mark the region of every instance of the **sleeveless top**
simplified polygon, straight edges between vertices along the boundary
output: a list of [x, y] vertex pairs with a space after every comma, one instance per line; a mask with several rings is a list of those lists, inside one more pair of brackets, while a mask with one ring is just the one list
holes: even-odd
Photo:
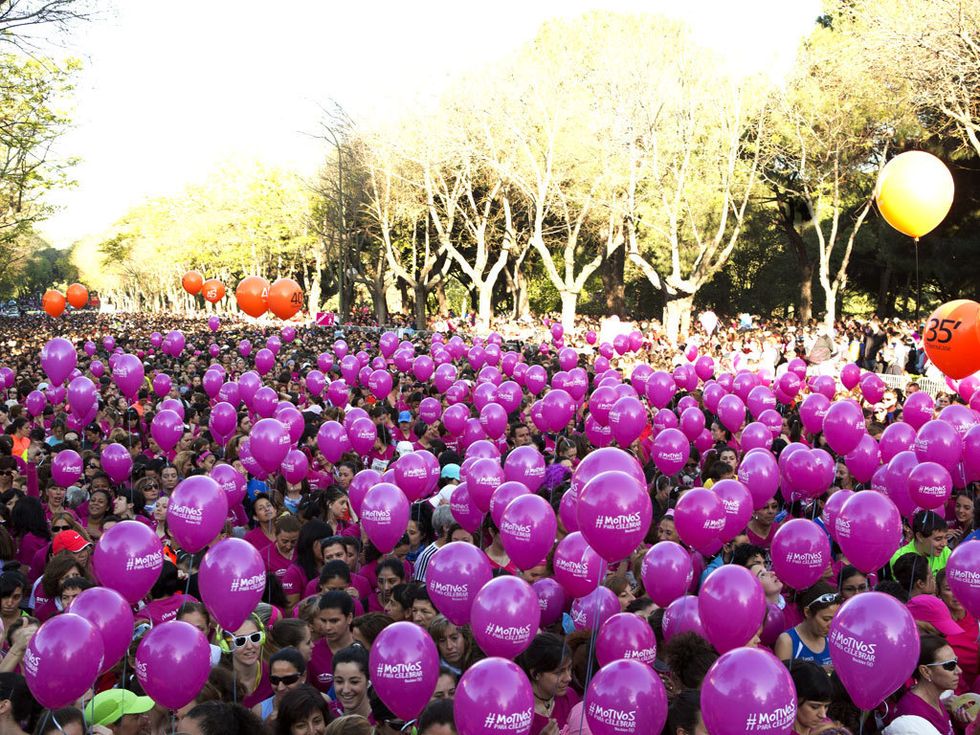
[[795, 660], [811, 661], [821, 666], [832, 665], [829, 646], [825, 645], [824, 651], [818, 653], [811, 650], [801, 638], [795, 627], [788, 629], [787, 633], [792, 641], [793, 652], [792, 657]]

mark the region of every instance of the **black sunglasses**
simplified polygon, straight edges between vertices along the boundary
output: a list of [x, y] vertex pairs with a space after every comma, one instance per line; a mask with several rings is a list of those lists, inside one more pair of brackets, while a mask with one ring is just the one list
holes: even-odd
[[59, 525], [57, 526], [52, 526], [51, 529], [52, 532], [55, 533], [63, 531], [72, 530], [72, 527], [69, 525]]
[[300, 678], [300, 674], [299, 673], [282, 676], [270, 675], [269, 680], [272, 687], [277, 687], [280, 683], [286, 686], [290, 686], [296, 683]]

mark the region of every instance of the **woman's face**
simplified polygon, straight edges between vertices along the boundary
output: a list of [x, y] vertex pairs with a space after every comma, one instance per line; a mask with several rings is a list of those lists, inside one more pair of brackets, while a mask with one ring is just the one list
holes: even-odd
[[729, 465], [734, 470], [738, 468], [738, 463], [737, 456], [734, 450], [726, 449], [719, 453], [719, 460]]
[[157, 499], [153, 514], [154, 518], [159, 524], [166, 520], [167, 509], [169, 504], [169, 496], [162, 496]]
[[18, 496], [14, 495], [6, 502], [6, 506], [8, 510], [12, 512], [18, 501]]
[[628, 585], [617, 595], [620, 603], [621, 610], [625, 612], [627, 607], [636, 599], [632, 589]]
[[756, 516], [761, 523], [765, 525], [771, 525], [778, 511], [778, 502], [772, 499], [756, 512]]
[[863, 574], [859, 573], [841, 580], [841, 596], [843, 600], [847, 600], [854, 596], [868, 591], [869, 587], [867, 577]]
[[364, 672], [356, 663], [340, 663], [334, 669], [334, 677], [333, 684], [336, 695], [345, 712], [351, 713], [357, 710], [364, 702], [368, 689], [368, 679]]
[[675, 524], [673, 518], [663, 518], [658, 525], [657, 534], [658, 538], [658, 542], [667, 541], [678, 542], [679, 538], [676, 532]]
[[957, 658], [951, 646], [944, 646], [936, 651], [932, 667], [920, 666], [917, 671], [920, 679], [928, 680], [941, 691], [957, 689], [962, 670], [957, 663], [952, 670], [947, 670], [942, 664], [949, 666], [951, 662], [956, 662]]
[[419, 527], [418, 522], [414, 520], [410, 520], [408, 525], [407, 532], [411, 549], [412, 548], [417, 548], [421, 545], [422, 537]]
[[470, 544], [474, 544], [473, 535], [464, 529], [456, 529], [452, 534], [450, 538], [451, 542], [462, 541]]
[[143, 490], [147, 505], [153, 505], [160, 496], [160, 485], [155, 481], [151, 481], [144, 484]]
[[726, 439], [725, 431], [721, 424], [717, 422], [713, 422], [711, 426], [711, 431], [712, 439], [717, 442], [720, 441], [725, 441]]
[[799, 730], [803, 732], [807, 732], [825, 723], [827, 719], [827, 709], [830, 703], [826, 701], [801, 700], [798, 705], [796, 720], [799, 724]]
[[554, 671], [539, 674], [535, 683], [540, 694], [540, 698], [546, 700], [555, 697], [560, 697], [564, 696], [568, 689], [572, 676], [572, 663], [570, 659], [567, 659]]
[[451, 665], [456, 666], [460, 663], [465, 653], [465, 639], [458, 629], [455, 625], [450, 624], [447, 628], [443, 636], [438, 640], [438, 647], [440, 654], [445, 661]]
[[165, 467], [161, 473], [161, 479], [163, 487], [167, 492], [171, 491], [176, 487], [178, 480], [178, 475], [175, 467]]
[[455, 677], [450, 674], [440, 674], [437, 683], [436, 688], [432, 696], [432, 700], [451, 699], [455, 696], [456, 682]]
[[208, 623], [207, 619], [202, 613], [195, 611], [189, 611], [178, 617], [178, 620], [189, 623], [202, 632], [208, 638], [211, 632], [208, 629]]
[[379, 596], [386, 600], [389, 597], [392, 589], [398, 584], [402, 583], [403, 579], [399, 577], [389, 568], [385, 567], [377, 576]]
[[294, 722], [291, 726], [290, 731], [291, 735], [325, 735], [327, 722], [321, 711], [316, 711], [304, 719]]
[[0, 598], [0, 614], [5, 617], [10, 617], [19, 614], [19, 607], [23, 597], [23, 589], [17, 586], [9, 596]]
[[350, 517], [349, 508], [349, 502], [347, 496], [341, 496], [329, 504], [328, 509], [332, 516], [337, 519], [346, 519]]
[[276, 704], [278, 705], [284, 695], [290, 690], [296, 688], [305, 682], [305, 676], [301, 675], [294, 665], [287, 661], [280, 660], [273, 663], [270, 670], [270, 680], [273, 690]]
[[89, 515], [91, 516], [100, 517], [108, 511], [109, 501], [107, 496], [103, 492], [98, 492], [91, 495], [89, 501]]
[[258, 662], [261, 652], [261, 645], [251, 640], [251, 636], [259, 630], [253, 621], [248, 620], [234, 632], [235, 637], [242, 636], [248, 637], [244, 645], [234, 650], [233, 655], [235, 661], [243, 665], [250, 666]]
[[835, 604], [828, 607], [825, 607], [812, 614], [807, 609], [806, 614], [806, 619], [815, 635], [819, 637], [827, 637], [830, 625], [840, 606]]
[[346, 466], [339, 466], [336, 471], [338, 483], [345, 490], [349, 487], [354, 475], [351, 469]]
[[548, 575], [547, 565], [541, 565], [531, 567], [523, 571], [521, 576], [527, 583], [532, 584]]
[[253, 505], [253, 514], [256, 521], [260, 523], [267, 523], [272, 521], [275, 516], [275, 509], [271, 501], [265, 498], [261, 498]]
[[404, 607], [393, 597], [389, 597], [384, 603], [383, 607], [385, 614], [392, 618], [393, 621], [398, 622], [406, 619], [406, 612]]
[[286, 532], [288, 531], [281, 531], [276, 534], [276, 544], [278, 552], [286, 559], [291, 559], [295, 551], [299, 535], [299, 531]]
[[968, 528], [972, 526], [974, 515], [974, 501], [968, 496], [961, 495], [957, 497], [955, 505], [955, 516], [959, 525]]
[[130, 504], [125, 496], [119, 495], [121, 496], [116, 497], [113, 503], [113, 514], [119, 516], [124, 516], [128, 515], [132, 508], [132, 505]]
[[48, 488], [46, 492], [46, 497], [49, 505], [55, 507], [60, 507], [63, 505], [66, 494], [66, 489], [57, 485], [53, 485]]
[[962, 617], [965, 611], [962, 605], [959, 601], [953, 594], [945, 578], [944, 577], [942, 583], [937, 585], [938, 593], [940, 597], [944, 602], [954, 618], [958, 618]]
[[767, 570], [764, 564], [756, 564], [749, 569], [759, 580], [764, 592], [767, 597], [778, 595], [783, 590], [783, 585], [776, 574], [772, 570]]

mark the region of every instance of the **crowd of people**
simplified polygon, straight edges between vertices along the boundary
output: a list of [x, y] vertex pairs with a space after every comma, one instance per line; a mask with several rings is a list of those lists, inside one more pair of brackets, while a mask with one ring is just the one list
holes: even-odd
[[[494, 337], [477, 336], [465, 320], [433, 325], [444, 332], [401, 330], [394, 343], [418, 357], [461, 336], [466, 348], [439, 361], [455, 367], [451, 388], [440, 388], [429, 372], [400, 367], [381, 349], [382, 331], [362, 325], [298, 325], [287, 335], [278, 325], [221, 318], [221, 324], [163, 314], [105, 314], [82, 311], [57, 320], [38, 314], [0, 320], [0, 367], [10, 369], [5, 402], [0, 403], [0, 619], [4, 631], [0, 669], [0, 735], [34, 733], [356, 735], [506, 732], [558, 735], [601, 731], [586, 706], [590, 683], [602, 669], [596, 655], [597, 619], [578, 613], [569, 593], [514, 659], [533, 691], [533, 711], [528, 723], [501, 730], [462, 720], [457, 692], [467, 672], [488, 658], [470, 625], [454, 623], [426, 581], [439, 550], [461, 541], [482, 551], [494, 577], [514, 576], [543, 591], [556, 579], [554, 545], [573, 532], [576, 470], [599, 446], [620, 446], [636, 460], [653, 512], [647, 531], [631, 553], [610, 563], [596, 582], [618, 600], [613, 614], [631, 614], [649, 626], [657, 651], [648, 662], [666, 692], [664, 735], [724, 735], [706, 726], [699, 691], [722, 653], [701, 630], [671, 631], [664, 621], [669, 604], [656, 604], [641, 569], [649, 548], [676, 543], [693, 561], [692, 596], [728, 564], [748, 569], [765, 595], [768, 616], [745, 647], [764, 647], [785, 663], [795, 688], [795, 714], [784, 730], [804, 735], [827, 733], [974, 733], [979, 701], [978, 622], [945, 574], [953, 550], [980, 541], [977, 481], [963, 456], [951, 476], [955, 486], [940, 506], [904, 513], [901, 545], [879, 569], [860, 569], [843, 552], [826, 513], [835, 495], [879, 491], [800, 416], [805, 397], [820, 392], [811, 382], [771, 408], [779, 414], [765, 448], [777, 459], [792, 444], [825, 451], [833, 458], [833, 478], [806, 497], [781, 486], [715, 549], [694, 549], [674, 513], [690, 491], [737, 479], [749, 449], [742, 432], [755, 416], [731, 427], [706, 400], [708, 378], [675, 385], [665, 406], [656, 406], [643, 384], [649, 373], [712, 358], [714, 376], [752, 374], [756, 385], [770, 385], [797, 360], [810, 377], [834, 377], [833, 398], [858, 401], [867, 434], [877, 442], [894, 426], [910, 427], [902, 411], [921, 374], [940, 377], [924, 357], [916, 325], [873, 320], [828, 330], [813, 324], [760, 324], [749, 316], [724, 322], [701, 315], [685, 344], [676, 347], [651, 324], [639, 326], [640, 344], [621, 351], [603, 338], [610, 325], [584, 321], [569, 335], [549, 324], [500, 324]], [[151, 527], [165, 550], [159, 579], [133, 609], [135, 623], [128, 651], [70, 706], [44, 710], [27, 683], [31, 640], [46, 622], [71, 612], [75, 599], [100, 583], [93, 557], [103, 535], [127, 520]], [[224, 631], [202, 599], [198, 575], [207, 550], [184, 550], [167, 523], [169, 498], [184, 481], [229, 464], [247, 486], [212, 545], [240, 537], [257, 548], [267, 568], [262, 600], [239, 628]], [[876, 590], [900, 601], [916, 622], [918, 656], [910, 676], [871, 713], [862, 712], [834, 667], [828, 637], [837, 613], [853, 598]], [[536, 493], [553, 508], [557, 531], [537, 564], [515, 564], [493, 511], [472, 517], [452, 501], [472, 470], [476, 443], [502, 465], [515, 449], [534, 447], [545, 470]], [[273, 350], [274, 365], [260, 381], [302, 414], [302, 431], [294, 443], [309, 465], [301, 477], [259, 470], [242, 449], [259, 415], [235, 389], [236, 428], [224, 441], [211, 430], [212, 410], [223, 399], [208, 384], [208, 371], [221, 372], [220, 387], [255, 369], [256, 351]], [[174, 710], [147, 696], [137, 675], [137, 650], [153, 628], [174, 620], [192, 624], [211, 642], [211, 670], [204, 685], [186, 705]], [[428, 633], [439, 655], [434, 690], [415, 718], [398, 716], [377, 690], [370, 649], [383, 630], [404, 621]], [[426, 451], [439, 462], [435, 488], [412, 503], [406, 529], [390, 551], [378, 550], [359, 514], [362, 478], [389, 475], [405, 456]], [[796, 590], [773, 569], [773, 541], [782, 524], [809, 518], [825, 532], [832, 552], [818, 581]], [[77, 373], [91, 379], [99, 393], [94, 419], [80, 426], [66, 395], [45, 373], [39, 355], [53, 337], [67, 338], [77, 350]], [[622, 444], [600, 430], [587, 390], [603, 384], [640, 398], [646, 411], [641, 432]], [[689, 439], [682, 467], [666, 474], [655, 459], [655, 437], [694, 406], [704, 431]], [[519, 365], [540, 366], [548, 380], [536, 392], [523, 382], [499, 431], [481, 411]], [[586, 382], [562, 426], [548, 426], [534, 406], [569, 377], [567, 348]], [[321, 427], [355, 415], [372, 419], [375, 439], [366, 451], [323, 443]], [[889, 388], [873, 399], [840, 383], [841, 368], [852, 362], [871, 372], [910, 376], [905, 389]], [[363, 353], [359, 365], [391, 374], [391, 390], [374, 391], [364, 376], [344, 381], [341, 401], [322, 387], [341, 380], [343, 357]], [[972, 425], [980, 424], [977, 384], [968, 378], [935, 395], [931, 420], [951, 405], [973, 408]], [[151, 427], [165, 400], [182, 411], [183, 430], [173, 450], [160, 447]], [[111, 357], [136, 354], [146, 373], [142, 387], [128, 398], [113, 379]], [[115, 483], [101, 465], [108, 445], [124, 446], [133, 462], [127, 478]], [[77, 481], [59, 485], [51, 467], [65, 451], [77, 452], [83, 461]], [[151, 339], [178, 329], [187, 342], [177, 355], [165, 354]], [[465, 432], [441, 420], [447, 408], [465, 406]], [[620, 732], [653, 732], [642, 722]], [[307, 378], [316, 370], [322, 379], [317, 390]], [[161, 393], [156, 376], [171, 378]], [[506, 372], [501, 355], [514, 354]], [[28, 400], [40, 391], [43, 406]]]

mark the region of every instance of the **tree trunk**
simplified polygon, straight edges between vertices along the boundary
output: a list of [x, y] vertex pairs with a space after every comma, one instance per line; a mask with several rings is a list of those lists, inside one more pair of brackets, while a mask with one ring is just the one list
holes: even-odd
[[837, 298], [837, 294], [835, 290], [827, 285], [824, 285], [825, 305], [826, 311], [824, 319], [824, 324], [829, 331], [833, 330], [836, 316]]
[[386, 295], [386, 291], [383, 280], [376, 281], [371, 289], [372, 298], [376, 317], [379, 325], [385, 324], [388, 320], [388, 312]]
[[309, 275], [309, 293], [308, 308], [313, 316], [319, 311], [322, 304], [322, 295], [321, 274], [323, 267], [323, 247], [322, 244], [316, 248], [315, 259], [315, 263]]
[[579, 293], [565, 290], [561, 292], [562, 315], [561, 322], [566, 333], [570, 334], [574, 327], [577, 304]]
[[601, 273], [602, 281], [606, 297], [606, 316], [616, 315], [622, 318], [626, 315], [624, 277], [626, 253], [625, 247], [619, 247], [604, 261]]
[[415, 323], [417, 331], [426, 329], [426, 309], [427, 291], [426, 286], [420, 283], [415, 286], [414, 293], [414, 301]]
[[814, 266], [801, 233], [795, 227], [793, 211], [790, 207], [787, 212], [783, 212], [780, 223], [790, 248], [797, 258], [800, 274], [800, 292], [798, 306], [798, 318], [803, 321], [811, 320], [813, 307], [812, 284], [814, 272]]
[[693, 294], [680, 294], [673, 296], [667, 294], [665, 307], [663, 313], [663, 320], [664, 328], [671, 343], [676, 345], [680, 336], [688, 334], [694, 298]]
[[492, 303], [493, 291], [492, 284], [489, 285], [485, 283], [482, 286], [476, 287], [477, 295], [477, 323], [478, 329], [488, 332], [490, 328], [492, 314], [493, 312]]
[[448, 311], [448, 303], [445, 291], [445, 287], [446, 279], [441, 279], [435, 289], [435, 293], [437, 301], [437, 306], [440, 316], [445, 315]]
[[888, 297], [891, 286], [891, 279], [893, 267], [890, 259], [885, 262], [885, 267], [881, 269], [880, 273], [876, 309], [876, 313], [883, 316], [891, 316], [890, 310], [892, 305]]

